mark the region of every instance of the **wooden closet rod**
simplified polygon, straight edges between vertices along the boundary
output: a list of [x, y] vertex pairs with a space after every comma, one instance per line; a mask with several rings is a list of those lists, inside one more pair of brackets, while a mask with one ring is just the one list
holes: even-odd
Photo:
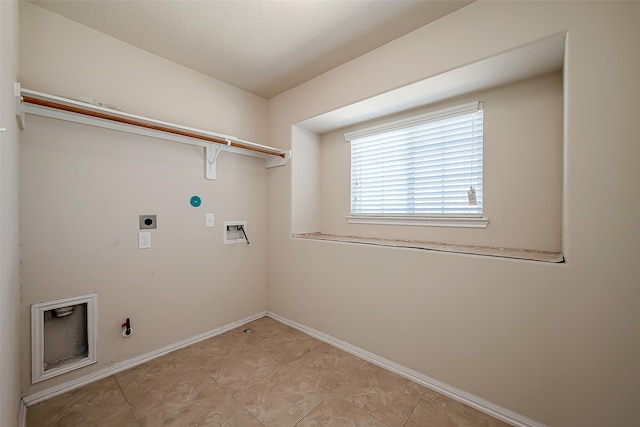
[[275, 156], [285, 158], [285, 153], [277, 151], [271, 151], [267, 149], [231, 140], [198, 134], [165, 126], [143, 122], [131, 119], [96, 111], [89, 110], [78, 107], [40, 99], [26, 95], [22, 95], [22, 101], [28, 103], [45, 107], [57, 109], [73, 113], [80, 114], [97, 118], [150, 129], [157, 131], [164, 132], [224, 145]]

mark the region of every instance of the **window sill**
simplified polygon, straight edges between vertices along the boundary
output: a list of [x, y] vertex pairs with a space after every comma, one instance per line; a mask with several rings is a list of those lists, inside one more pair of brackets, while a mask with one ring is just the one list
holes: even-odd
[[319, 233], [307, 233], [303, 234], [293, 234], [292, 238], [330, 241], [346, 243], [376, 245], [380, 246], [416, 249], [465, 254], [508, 258], [553, 263], [561, 263], [565, 261], [562, 252], [553, 252], [505, 248], [481, 246], [458, 245], [421, 241], [394, 240], [388, 239], [330, 235]]
[[473, 228], [486, 228], [489, 222], [489, 218], [459, 217], [438, 218], [436, 217], [420, 217], [400, 216], [396, 217], [376, 216], [346, 216], [348, 224], [371, 224], [386, 225], [419, 226], [448, 227]]

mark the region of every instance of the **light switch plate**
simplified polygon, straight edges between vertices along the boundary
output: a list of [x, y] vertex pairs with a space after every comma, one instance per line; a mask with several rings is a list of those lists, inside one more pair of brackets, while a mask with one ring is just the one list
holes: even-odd
[[210, 227], [214, 227], [214, 214], [212, 213], [206, 213], [205, 227], [209, 228]]
[[142, 249], [151, 248], [151, 232], [139, 232], [139, 249]]

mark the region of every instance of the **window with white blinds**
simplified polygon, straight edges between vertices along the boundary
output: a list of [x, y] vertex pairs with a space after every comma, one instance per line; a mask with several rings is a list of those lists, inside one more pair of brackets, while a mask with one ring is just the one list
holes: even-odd
[[483, 106], [480, 101], [345, 134], [345, 140], [351, 142], [351, 217], [462, 218], [482, 218], [483, 130]]

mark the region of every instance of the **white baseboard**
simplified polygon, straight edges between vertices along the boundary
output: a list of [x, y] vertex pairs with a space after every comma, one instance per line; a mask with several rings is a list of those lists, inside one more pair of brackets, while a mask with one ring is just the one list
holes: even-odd
[[475, 395], [442, 382], [416, 371], [398, 364], [375, 354], [312, 328], [271, 312], [267, 311], [268, 316], [299, 330], [307, 334], [358, 357], [410, 380], [498, 419], [517, 427], [549, 427], [542, 423], [495, 404]]
[[18, 421], [18, 426], [21, 427], [26, 427], [26, 412], [27, 410], [26, 405], [23, 399], [21, 399], [20, 402], [19, 414]]
[[26, 408], [30, 406], [75, 389], [123, 371], [141, 364], [176, 350], [223, 333], [242, 325], [265, 316], [267, 311], [264, 311], [201, 334], [131, 359], [120, 362], [87, 375], [46, 389], [23, 397], [21, 400], [21, 427], [26, 426]]

